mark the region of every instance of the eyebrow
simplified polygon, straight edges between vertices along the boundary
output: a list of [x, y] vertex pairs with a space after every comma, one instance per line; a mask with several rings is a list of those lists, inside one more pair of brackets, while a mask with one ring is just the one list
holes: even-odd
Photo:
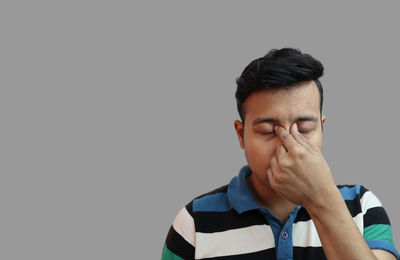
[[[274, 118], [258, 118], [253, 122], [253, 126], [258, 124], [265, 123], [277, 123], [280, 121]], [[316, 117], [312, 116], [300, 116], [295, 119], [295, 122], [304, 121], [309, 121], [316, 122], [319, 120]]]

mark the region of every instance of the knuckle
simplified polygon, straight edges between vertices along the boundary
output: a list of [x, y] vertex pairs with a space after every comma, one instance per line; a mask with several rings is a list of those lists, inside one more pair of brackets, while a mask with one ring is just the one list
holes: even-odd
[[302, 148], [297, 146], [296, 145], [293, 149], [293, 150], [296, 155], [297, 156], [301, 157], [302, 156], [304, 152]]
[[272, 189], [275, 189], [273, 190], [277, 189], [277, 185], [275, 181], [274, 180], [270, 180], [269, 182]]
[[286, 169], [292, 169], [295, 165], [295, 160], [288, 160], [286, 164]]
[[299, 158], [301, 159], [305, 157], [306, 153], [305, 149], [299, 149], [298, 153], [297, 153]]
[[280, 159], [280, 165], [282, 169], [288, 168], [290, 165], [290, 161], [286, 159], [282, 159], [281, 161]]
[[281, 171], [285, 170], [286, 167], [280, 162], [278, 164], [278, 169]]
[[275, 180], [277, 184], [282, 183], [284, 182], [284, 178], [282, 174], [276, 174], [276, 176]]
[[276, 157], [274, 157], [276, 156], [272, 157], [271, 162], [271, 164], [275, 165], [276, 163]]

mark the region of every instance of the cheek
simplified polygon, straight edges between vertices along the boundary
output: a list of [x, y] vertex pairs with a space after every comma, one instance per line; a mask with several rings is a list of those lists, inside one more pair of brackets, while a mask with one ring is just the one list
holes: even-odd
[[321, 149], [322, 143], [322, 136], [320, 134], [317, 134], [313, 135], [309, 137], [306, 136], [306, 137], [313, 146]]
[[248, 162], [251, 167], [252, 165], [255, 171], [260, 171], [264, 169], [266, 170], [269, 164], [274, 152], [274, 140], [268, 140], [261, 138], [247, 138], [245, 141], [245, 154]]
[[270, 161], [273, 156], [274, 150], [270, 149], [271, 145], [260, 145], [260, 143], [253, 144], [246, 147], [245, 152], [246, 158], [249, 166], [258, 182], [261, 183], [267, 187], [271, 187], [268, 181], [267, 170], [270, 166]]

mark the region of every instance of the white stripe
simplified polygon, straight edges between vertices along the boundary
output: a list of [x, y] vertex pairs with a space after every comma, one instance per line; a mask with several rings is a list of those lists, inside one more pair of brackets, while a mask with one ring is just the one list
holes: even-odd
[[364, 220], [363, 218], [364, 214], [362, 213], [357, 214], [354, 218], [353, 216], [353, 219], [355, 222], [357, 226], [361, 233], [362, 234], [363, 234], [364, 226]]
[[365, 192], [360, 200], [361, 204], [362, 212], [365, 214], [368, 209], [376, 207], [382, 207], [382, 205], [381, 201], [377, 198], [373, 192], [369, 191]]
[[293, 224], [293, 246], [304, 247], [320, 247], [322, 246], [315, 226], [313, 221], [311, 220], [307, 220], [309, 221], [304, 221], [298, 222]]
[[251, 253], [275, 247], [273, 234], [271, 228], [267, 225], [256, 225], [248, 227], [230, 230], [221, 232], [209, 233], [204, 233], [196, 232], [196, 249], [195, 258], [198, 259], [241, 254]]
[[184, 206], [177, 215], [173, 222], [173, 227], [177, 233], [178, 233], [189, 243], [194, 246], [195, 244], [195, 228], [194, 221], [192, 217], [188, 212]]
[[[308, 221], [298, 222], [293, 225], [293, 246], [304, 247], [322, 247], [321, 242], [317, 231], [313, 221], [309, 219]], [[362, 235], [363, 233], [363, 213], [359, 212], [353, 219]]]

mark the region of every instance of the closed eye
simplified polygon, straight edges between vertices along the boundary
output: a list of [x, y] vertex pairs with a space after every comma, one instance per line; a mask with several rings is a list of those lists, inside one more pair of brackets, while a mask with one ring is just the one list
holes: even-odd
[[270, 132], [266, 133], [260, 133], [263, 135], [268, 135], [275, 134], [275, 132]]
[[[304, 131], [300, 131], [300, 130], [298, 131], [302, 134], [306, 134], [312, 131], [313, 130]], [[276, 133], [274, 132], [270, 132], [266, 133], [260, 133], [263, 135], [272, 135]]]

